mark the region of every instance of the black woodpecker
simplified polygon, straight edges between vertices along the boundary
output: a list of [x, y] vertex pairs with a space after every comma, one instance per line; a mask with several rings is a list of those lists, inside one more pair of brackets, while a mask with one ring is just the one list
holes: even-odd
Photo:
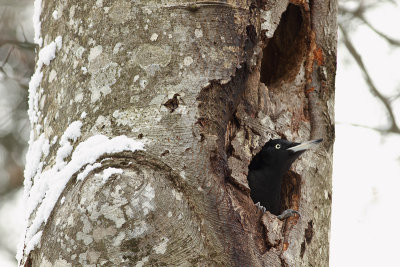
[[292, 210], [287, 210], [280, 214], [281, 198], [281, 187], [283, 176], [289, 169], [292, 163], [304, 152], [322, 142], [322, 139], [313, 140], [301, 143], [296, 143], [281, 139], [274, 139], [266, 143], [259, 153], [255, 155], [249, 166], [248, 177], [249, 186], [251, 190], [250, 194], [253, 201], [263, 211], [267, 210], [273, 214], [279, 216], [277, 217], [282, 220], [295, 214], [301, 215], [296, 211]]

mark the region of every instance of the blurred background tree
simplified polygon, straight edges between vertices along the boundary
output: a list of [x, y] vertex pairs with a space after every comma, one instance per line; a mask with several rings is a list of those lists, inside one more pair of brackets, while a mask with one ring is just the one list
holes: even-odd
[[[0, 257], [3, 256], [10, 260], [15, 261], [16, 242], [19, 228], [14, 228], [13, 220], [9, 211], [15, 211], [15, 204], [18, 198], [23, 182], [23, 173], [25, 160], [25, 156], [29, 134], [29, 123], [27, 113], [28, 84], [34, 69], [35, 44], [33, 44], [32, 13], [33, 2], [25, 0], [14, 1], [12, 0], [7, 1], [1, 0], [0, 3], [0, 219]], [[19, 209], [19, 213], [23, 212]], [[0, 265], [3, 266], [0, 260]]]
[[[32, 22], [33, 0], [0, 0], [0, 237], [0, 266], [15, 266], [15, 256], [16, 246], [23, 223], [23, 215], [21, 202], [25, 156], [30, 128], [27, 114], [28, 92], [28, 84], [34, 69], [34, 62], [36, 46], [33, 42], [33, 33]], [[349, 115], [349, 120], [338, 122], [371, 129], [384, 136], [391, 134], [400, 135], [399, 121], [400, 113], [400, 86], [394, 77], [398, 78], [399, 67], [393, 70], [392, 63], [375, 66], [368, 59], [374, 55], [382, 56], [388, 51], [394, 55], [400, 51], [400, 36], [398, 32], [398, 23], [396, 24], [397, 36], [392, 36], [389, 30], [379, 25], [381, 21], [376, 14], [388, 8], [399, 9], [397, 1], [391, 0], [378, 1], [370, 0], [339, 0], [339, 47], [339, 53], [344, 55], [342, 60], [338, 57], [339, 65], [338, 70], [344, 66], [353, 64], [357, 65], [366, 86], [365, 93], [369, 92], [381, 106], [378, 118], [367, 123], [356, 121]], [[381, 46], [367, 52], [363, 51], [363, 46], [358, 43], [360, 34], [368, 31], [380, 40]], [[376, 68], [386, 69], [393, 72], [392, 87], [382, 86], [376, 77]], [[373, 190], [371, 198], [375, 199], [379, 194]], [[351, 90], [354, 88], [337, 88], [337, 90]], [[343, 107], [336, 106], [337, 113]], [[362, 103], [354, 104], [353, 110], [357, 109], [357, 105]]]
[[35, 46], [32, 42], [32, 32], [31, 25], [24, 25], [23, 19], [30, 14], [30, 1], [8, 1], [13, 3], [0, 5], [0, 100], [0, 170], [0, 197], [21, 186], [23, 179], [24, 157], [24, 153], [29, 135], [29, 124], [27, 114], [27, 96], [29, 79], [33, 72], [34, 64], [34, 56]]

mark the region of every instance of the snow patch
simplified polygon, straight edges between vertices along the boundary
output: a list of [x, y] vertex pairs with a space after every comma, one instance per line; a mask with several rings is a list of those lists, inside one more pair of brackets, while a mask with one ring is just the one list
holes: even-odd
[[[48, 45], [44, 47], [39, 51], [37, 65], [34, 74], [33, 74], [29, 83], [29, 106], [28, 113], [32, 128], [33, 128], [33, 124], [38, 122], [38, 119], [40, 115], [39, 106], [39, 101], [41, 93], [37, 90], [39, 87], [43, 77], [42, 69], [43, 65], [49, 65], [51, 60], [55, 59], [56, 50], [60, 50], [62, 46], [62, 37], [58, 36], [55, 40]], [[36, 0], [35, 3], [39, 1]]]
[[43, 64], [44, 63], [45, 65], [49, 65], [51, 60], [55, 58], [55, 53], [57, 48], [60, 49], [62, 44], [62, 40], [61, 36], [58, 36], [55, 40], [46, 46], [42, 48], [39, 52], [39, 58]]
[[30, 251], [34, 249], [34, 248], [40, 244], [40, 242], [42, 235], [43, 231], [39, 231], [41, 232], [37, 232], [27, 243], [25, 250], [26, 248], [26, 251]]
[[[26, 157], [26, 161], [24, 173], [25, 180], [24, 181], [24, 196], [26, 200], [30, 191], [32, 186], [32, 178], [36, 175], [40, 175], [42, 171], [43, 165], [41, 161], [42, 155], [47, 155], [49, 146], [50, 146], [49, 141], [42, 133], [37, 140], [32, 142], [32, 137], [31, 135], [29, 147]], [[30, 133], [33, 135], [33, 132]]]
[[[39, 237], [38, 232], [43, 223], [46, 223], [52, 211], [70, 178], [84, 166], [88, 164], [92, 164], [100, 157], [105, 154], [110, 154], [125, 151], [129, 151], [144, 150], [144, 145], [143, 143], [124, 136], [120, 136], [112, 138], [102, 135], [95, 135], [77, 145], [68, 163], [60, 164], [56, 164], [51, 168], [42, 173], [37, 171], [41, 163], [36, 162], [26, 169], [26, 184], [29, 184], [26, 188], [28, 197], [26, 201], [28, 205], [25, 216], [26, 223], [35, 210], [35, 215], [31, 225], [26, 228], [25, 237], [26, 248], [24, 250], [24, 255], [28, 255], [30, 251], [39, 245], [40, 235]], [[61, 138], [60, 143], [60, 148], [63, 152], [57, 151], [57, 156], [63, 157], [66, 150], [64, 146], [70, 145], [69, 140], [76, 141], [80, 134], [81, 123], [78, 121], [71, 124]], [[28, 163], [37, 157], [39, 148], [41, 149], [39, 142], [33, 146], [27, 159]], [[154, 190], [147, 190], [147, 195], [154, 198]], [[33, 186], [29, 178], [35, 174]], [[23, 245], [20, 249], [23, 252]]]
[[40, 46], [38, 47], [41, 47], [43, 43], [43, 40], [41, 36], [41, 23], [40, 18], [42, 10], [42, 0], [35, 0], [34, 3], [33, 25], [34, 31], [34, 42]]
[[86, 178], [89, 173], [93, 170], [97, 168], [101, 167], [101, 164], [97, 162], [96, 163], [87, 165], [84, 170], [80, 173], [79, 173], [77, 177], [77, 181], [81, 181]]
[[81, 134], [80, 130], [82, 126], [82, 122], [80, 121], [73, 121], [68, 127], [62, 136], [59, 143], [60, 147], [57, 152], [56, 158], [56, 162], [55, 167], [58, 169], [60, 169], [66, 165], [64, 161], [65, 158], [69, 156], [72, 151], [73, 147], [69, 140], [73, 142], [77, 141]]
[[55, 43], [58, 51], [59, 50], [62, 48], [62, 36], [58, 36], [55, 38]]
[[58, 136], [54, 136], [51, 142], [51, 145], [53, 145], [57, 142], [58, 138]]
[[114, 174], [122, 174], [123, 172], [123, 170], [118, 168], [108, 167], [110, 168], [104, 169], [103, 174], [103, 178], [102, 183], [104, 183]]

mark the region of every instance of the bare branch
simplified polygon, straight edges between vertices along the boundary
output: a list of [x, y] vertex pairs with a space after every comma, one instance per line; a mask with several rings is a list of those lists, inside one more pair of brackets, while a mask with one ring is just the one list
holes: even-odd
[[349, 125], [351, 126], [363, 128], [371, 130], [376, 131], [383, 135], [384, 134], [392, 133], [396, 134], [400, 134], [400, 132], [399, 130], [395, 131], [390, 131], [390, 132], [385, 128], [374, 127], [360, 124], [354, 123], [349, 123], [335, 121], [336, 124]]
[[32, 4], [32, 1], [26, 0], [20, 0], [16, 1], [8, 0], [0, 0], [0, 6], [4, 6], [17, 7], [21, 7]]
[[24, 38], [24, 42], [29, 42], [26, 40], [28, 40], [26, 36], [24, 28], [22, 24], [20, 23], [19, 22], [20, 29], [21, 27], [22, 34]]
[[376, 34], [384, 39], [390, 44], [396, 46], [400, 46], [400, 40], [398, 40], [389, 36], [376, 28], [365, 18], [364, 14], [366, 10], [366, 8], [360, 6], [360, 7], [354, 10], [350, 10], [343, 7], [339, 7], [339, 12], [344, 15], [346, 14], [350, 14], [352, 18], [354, 18], [358, 19], [374, 32]]
[[24, 41], [24, 42], [19, 41], [15, 40], [7, 39], [0, 39], [0, 46], [3, 45], [8, 44], [17, 46], [19, 48], [31, 50], [34, 50], [37, 46], [37, 44]]
[[354, 59], [361, 70], [363, 74], [365, 80], [372, 94], [379, 99], [379, 100], [383, 105], [388, 115], [390, 126], [385, 131], [395, 133], [400, 133], [400, 130], [396, 122], [396, 119], [393, 112], [389, 99], [384, 96], [377, 88], [374, 83], [368, 71], [365, 66], [361, 56], [359, 54], [349, 38], [346, 31], [341, 23], [339, 23], [339, 27], [341, 31], [343, 38], [343, 42], [351, 55]]
[[367, 21], [363, 15], [357, 17], [366, 24], [371, 30], [384, 39], [390, 44], [396, 46], [400, 46], [400, 40], [397, 40], [385, 34], [378, 30], [372, 25]]
[[3, 62], [1, 68], [3, 68], [7, 62], [14, 48], [14, 46], [11, 46], [4, 61]]

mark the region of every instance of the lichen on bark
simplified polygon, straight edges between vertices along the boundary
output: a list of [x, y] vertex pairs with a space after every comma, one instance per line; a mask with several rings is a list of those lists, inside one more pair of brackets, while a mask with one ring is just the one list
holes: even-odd
[[[61, 136], [70, 123], [79, 119], [85, 114], [80, 136], [73, 147], [97, 133], [112, 137], [124, 135], [145, 143], [145, 151], [109, 153], [99, 158], [90, 167], [84, 166], [71, 177], [49, 219], [42, 227], [43, 232], [41, 245], [24, 258], [25, 262], [37, 266], [94, 266], [98, 265], [141, 266], [278, 266], [325, 265], [328, 261], [328, 241], [330, 208], [331, 170], [333, 125], [333, 101], [335, 41], [334, 11], [317, 8], [326, 2], [310, 5], [305, 1], [200, 1], [195, 4], [184, 1], [110, 1], [102, 0], [58, 2], [43, 0], [41, 17], [44, 46], [59, 35], [63, 35], [63, 46], [51, 64], [43, 69], [41, 115], [37, 123], [48, 140]], [[253, 157], [269, 139], [279, 137], [300, 141], [321, 136], [327, 140], [317, 152], [306, 154], [294, 165], [288, 181], [286, 204], [299, 208], [302, 218], [280, 222], [273, 216], [262, 215], [251, 200], [247, 180], [247, 167]], [[59, 146], [56, 140], [50, 147], [46, 162], [48, 169], [54, 164]], [[314, 51], [321, 47], [325, 60], [318, 66]], [[316, 25], [314, 16], [329, 16], [322, 26]], [[328, 27], [332, 30], [324, 37], [316, 27]], [[315, 74], [325, 67], [329, 75], [323, 79]], [[310, 84], [322, 85], [316, 90], [310, 90]], [[106, 176], [107, 167], [117, 171]], [[83, 171], [86, 176], [77, 179]]]

